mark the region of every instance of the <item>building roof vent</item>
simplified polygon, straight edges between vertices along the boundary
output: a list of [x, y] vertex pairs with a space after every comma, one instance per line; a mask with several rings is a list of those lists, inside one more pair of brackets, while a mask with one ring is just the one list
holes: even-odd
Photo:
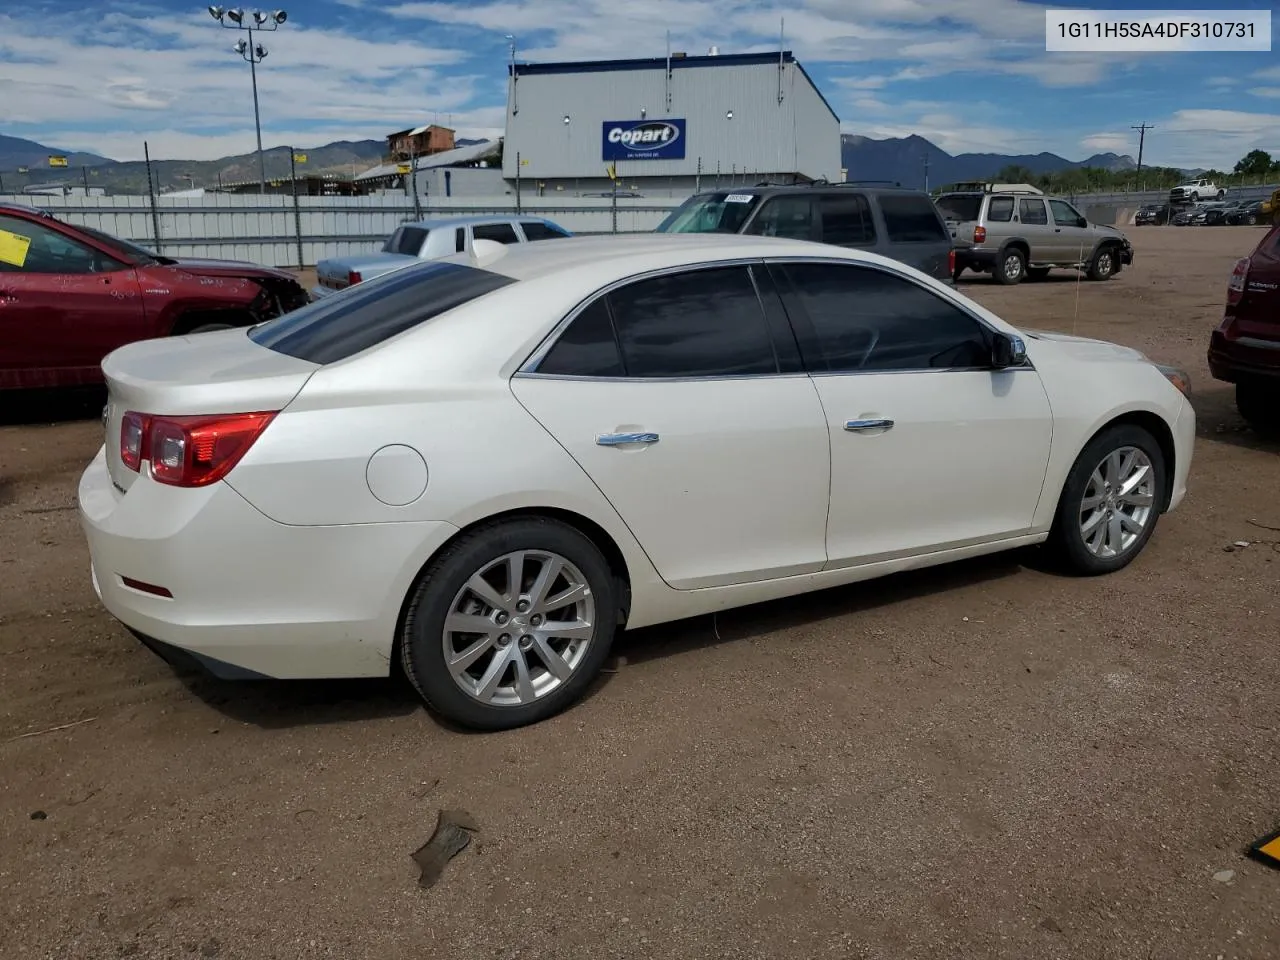
[[681, 59], [686, 57], [686, 52], [680, 51], [678, 52], [674, 52], [670, 55], [672, 59]]
[[719, 56], [719, 48], [715, 45], [711, 45], [708, 51], [708, 56]]

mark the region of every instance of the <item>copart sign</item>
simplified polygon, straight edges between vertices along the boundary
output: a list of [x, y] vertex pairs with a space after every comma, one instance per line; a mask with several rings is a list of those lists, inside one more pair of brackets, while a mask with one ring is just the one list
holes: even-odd
[[607, 161], [685, 159], [685, 119], [661, 119], [654, 120], [606, 121], [603, 125], [602, 159]]

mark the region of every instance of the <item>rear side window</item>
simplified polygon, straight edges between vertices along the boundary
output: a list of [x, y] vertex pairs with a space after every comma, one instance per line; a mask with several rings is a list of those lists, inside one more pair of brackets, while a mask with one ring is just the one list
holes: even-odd
[[578, 314], [537, 367], [537, 373], [556, 375], [604, 377], [619, 377], [625, 374], [618, 345], [606, 299], [601, 297], [590, 304]]
[[1021, 222], [1025, 225], [1047, 225], [1048, 221], [1044, 201], [1037, 199], [1031, 200], [1022, 198], [1019, 209]]
[[455, 232], [455, 252], [463, 252], [466, 248], [466, 232], [464, 228], [457, 228]]
[[514, 244], [519, 242], [517, 235], [511, 224], [507, 223], [497, 223], [473, 226], [472, 230], [473, 240], [491, 240], [506, 244]]
[[988, 207], [987, 220], [991, 222], [1011, 222], [1015, 204], [1014, 197], [993, 197], [989, 202]]
[[950, 238], [932, 202], [927, 196], [916, 194], [886, 194], [880, 194], [879, 203], [889, 241], [897, 243], [932, 242], [949, 242]]
[[412, 328], [432, 318], [515, 282], [512, 278], [465, 265], [430, 261], [369, 280], [252, 328], [248, 336], [261, 346], [313, 363], [327, 364], [350, 357]]
[[528, 222], [520, 222], [527, 241], [533, 242], [541, 240], [568, 237], [567, 233], [541, 221], [532, 221]]
[[829, 244], [862, 246], [873, 244], [876, 238], [876, 232], [869, 205], [865, 196], [858, 193], [839, 193], [820, 196], [819, 202], [822, 224], [822, 241]]

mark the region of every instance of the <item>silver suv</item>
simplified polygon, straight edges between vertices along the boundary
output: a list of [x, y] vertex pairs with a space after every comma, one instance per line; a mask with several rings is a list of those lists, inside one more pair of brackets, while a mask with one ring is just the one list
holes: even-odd
[[1030, 184], [962, 184], [957, 190], [941, 194], [935, 203], [947, 223], [956, 248], [953, 280], [966, 269], [991, 274], [1001, 284], [1016, 284], [1027, 278], [1043, 279], [1054, 268], [1080, 269], [1092, 280], [1107, 280], [1133, 261], [1133, 248], [1123, 233], [1114, 227], [1091, 223], [1068, 201], [1047, 196]]

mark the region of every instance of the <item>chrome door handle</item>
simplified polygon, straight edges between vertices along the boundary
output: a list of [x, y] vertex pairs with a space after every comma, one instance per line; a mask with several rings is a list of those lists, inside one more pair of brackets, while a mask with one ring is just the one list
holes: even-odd
[[891, 429], [894, 425], [894, 421], [890, 419], [870, 419], [866, 420], [850, 420], [845, 422], [844, 429], [850, 432], [858, 432], [885, 429], [883, 430]]
[[659, 438], [658, 433], [627, 433], [599, 435], [596, 439], [596, 444], [603, 446], [615, 446], [627, 444], [649, 444], [658, 442]]

